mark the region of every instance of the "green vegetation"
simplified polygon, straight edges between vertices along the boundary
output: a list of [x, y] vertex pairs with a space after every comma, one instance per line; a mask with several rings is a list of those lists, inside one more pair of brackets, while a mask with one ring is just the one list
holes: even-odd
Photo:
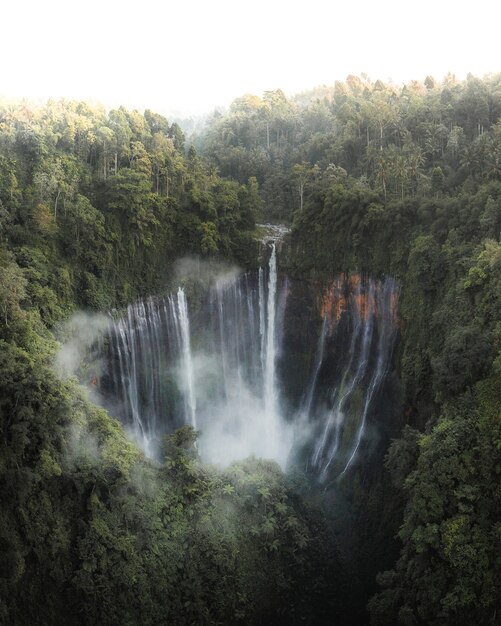
[[[349, 485], [343, 484], [333, 511], [325, 504], [341, 543], [365, 577], [366, 589], [360, 592], [361, 603], [377, 571], [389, 567], [378, 579], [384, 590], [369, 602], [374, 624], [495, 624], [501, 606], [499, 545], [501, 446], [501, 340], [501, 74], [481, 80], [471, 76], [461, 84], [450, 75], [441, 85], [429, 78], [400, 88], [351, 76], [347, 81], [288, 100], [281, 91], [267, 93], [262, 99], [248, 95], [234, 102], [227, 115], [215, 117], [205, 137], [198, 140], [225, 175], [237, 178], [255, 174], [267, 213], [292, 223], [292, 232], [282, 257], [282, 266], [294, 275], [324, 281], [340, 272], [357, 270], [374, 275], [391, 274], [401, 285], [399, 311], [402, 323], [398, 360], [403, 389], [403, 414], [399, 424], [385, 424], [387, 438], [395, 438], [387, 454], [386, 475], [377, 464], [371, 470], [361, 467]], [[391, 571], [387, 559], [394, 551], [392, 536], [398, 532], [402, 552]], [[344, 527], [351, 524], [357, 529], [355, 541]], [[340, 493], [349, 511], [340, 515]]]
[[260, 623], [264, 620], [317, 623], [341, 611], [339, 598], [331, 598], [330, 582], [337, 579], [342, 586], [342, 568], [321, 515], [305, 507], [275, 463], [250, 459], [221, 471], [200, 465], [194, 445], [196, 434], [187, 426], [167, 438], [164, 464], [149, 462], [126, 437], [119, 423], [89, 402], [75, 381], [60, 381], [51, 369], [56, 344], [42, 322], [36, 306], [27, 307], [27, 281], [11, 257], [3, 257], [1, 301], [3, 322], [0, 328], [0, 411], [2, 436], [0, 442], [0, 544], [3, 552], [0, 573], [0, 622], [6, 624], [185, 624]]
[[415, 81], [402, 88], [353, 76], [331, 88], [320, 88], [288, 100], [281, 90], [265, 93], [263, 98], [248, 95], [234, 101], [226, 115], [215, 114], [205, 134], [197, 139], [197, 144], [214, 161], [222, 175], [245, 183], [251, 175], [257, 178], [268, 215], [287, 221], [317, 195], [338, 184], [348, 185], [356, 192], [376, 191], [382, 204], [397, 199], [442, 198], [471, 192], [483, 182], [499, 179], [501, 172], [501, 74], [483, 80], [470, 76], [462, 84], [449, 75], [441, 85], [428, 77], [424, 83]]
[[[104, 110], [73, 102], [50, 102], [44, 107], [0, 106], [0, 624], [157, 624], [364, 623], [367, 600], [373, 624], [494, 624], [500, 613], [501, 327], [501, 74], [480, 80], [413, 83], [401, 89], [351, 76], [343, 84], [288, 99], [279, 91], [236, 99], [227, 115], [218, 114], [187, 151], [182, 129], [151, 111]], [[92, 405], [74, 379], [60, 380], [52, 369], [57, 346], [52, 330], [77, 307], [104, 311], [166, 288], [173, 261], [184, 254], [226, 258], [250, 268], [259, 256], [253, 227], [257, 219], [290, 221], [292, 230], [281, 255], [282, 267], [295, 276], [323, 281], [343, 270], [392, 275], [400, 282], [401, 339], [398, 356], [404, 410], [398, 423], [384, 425], [380, 464], [361, 468], [336, 491], [336, 499], [314, 492], [303, 480], [285, 478], [274, 463], [250, 459], [221, 471], [199, 463], [193, 430], [184, 428], [167, 438], [163, 464], [146, 460], [106, 412]]]
[[143, 115], [120, 108], [109, 112], [79, 102], [48, 102], [45, 107], [32, 109], [25, 105], [0, 108], [0, 235], [29, 279], [30, 301], [38, 304], [44, 320], [50, 324], [76, 305], [101, 310], [129, 302], [139, 294], [153, 293], [165, 287], [165, 272], [173, 260], [186, 254], [219, 255], [246, 264], [256, 263], [256, 246], [251, 234], [254, 226], [257, 190], [255, 179], [242, 184], [221, 179], [207, 161], [200, 159], [193, 147], [185, 157], [183, 134], [177, 125], [148, 110]]
[[255, 264], [258, 248], [252, 233], [259, 204], [255, 179], [245, 185], [221, 179], [192, 148], [185, 157], [181, 130], [154, 113], [92, 110], [86, 104], [58, 102], [33, 110], [25, 106], [0, 109], [0, 495], [0, 544], [3, 550], [0, 577], [0, 623], [5, 624], [184, 624], [261, 623], [263, 619], [313, 622], [341, 609], [330, 596], [329, 580], [342, 577], [339, 562], [320, 514], [307, 510], [275, 464], [250, 459], [223, 472], [200, 465], [194, 446], [195, 434], [187, 428], [175, 433], [166, 443], [164, 464], [146, 460], [107, 413], [91, 404], [75, 380], [57, 378], [52, 364], [58, 347], [50, 330], [78, 306], [101, 310], [127, 303], [135, 296], [162, 290], [174, 259], [186, 254], [219, 256], [246, 264]]

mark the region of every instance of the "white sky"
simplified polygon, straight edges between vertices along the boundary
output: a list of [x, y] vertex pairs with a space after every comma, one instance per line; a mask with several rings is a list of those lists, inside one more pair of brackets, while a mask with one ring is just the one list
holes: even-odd
[[63, 97], [97, 100], [111, 106], [149, 108], [168, 114], [188, 115], [207, 112], [219, 105], [228, 105], [234, 97], [281, 87], [288, 94], [346, 78], [348, 74], [366, 73], [373, 79], [400, 81], [425, 78], [428, 73], [441, 80], [449, 70], [462, 79], [469, 72], [478, 75], [501, 71], [500, 36], [501, 1], [481, 0], [465, 4], [459, 0], [342, 0], [250, 0], [163, 0], [0, 0], [0, 95], [34, 98]]

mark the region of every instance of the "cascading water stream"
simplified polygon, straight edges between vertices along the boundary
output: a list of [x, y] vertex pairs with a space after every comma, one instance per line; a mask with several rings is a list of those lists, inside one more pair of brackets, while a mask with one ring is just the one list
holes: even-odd
[[177, 294], [177, 302], [178, 308], [181, 339], [182, 359], [182, 368], [184, 372], [184, 377], [186, 388], [185, 398], [186, 396], [187, 410], [191, 425], [196, 429], [196, 400], [194, 386], [194, 379], [191, 348], [190, 328], [187, 304], [184, 290], [180, 287]]
[[305, 401], [301, 412], [304, 417], [309, 418], [314, 395], [318, 378], [324, 357], [325, 345], [328, 327], [327, 315], [324, 315], [321, 333], [317, 348], [317, 352], [315, 360], [314, 372], [308, 387]]
[[[357, 320], [350, 344], [349, 359], [341, 383], [337, 392], [337, 399], [327, 419], [323, 435], [315, 452], [314, 463], [321, 470], [320, 475], [321, 481], [326, 478], [328, 470], [338, 451], [340, 443], [341, 433], [345, 417], [343, 412], [346, 404], [357, 387], [363, 381], [367, 370], [374, 326], [374, 316], [370, 313], [373, 307], [375, 286], [374, 282], [370, 280], [367, 301], [368, 318], [363, 323], [357, 310], [353, 315]], [[355, 347], [359, 339], [359, 331], [363, 327], [363, 332], [355, 372], [350, 379], [351, 371], [355, 353]], [[331, 434], [334, 425], [334, 438], [328, 449], [327, 442]]]
[[205, 321], [205, 328], [196, 326], [197, 350], [192, 349], [192, 327], [187, 299], [183, 288], [166, 298], [150, 299], [128, 306], [127, 317], [111, 322], [109, 346], [110, 395], [116, 397], [116, 412], [148, 454], [155, 455], [159, 449], [162, 436], [173, 427], [184, 423], [200, 429], [200, 451], [207, 459], [222, 462], [252, 454], [274, 458], [285, 464], [288, 452], [288, 438], [280, 435], [283, 424], [280, 408], [276, 371], [281, 327], [283, 323], [284, 307], [277, 308], [278, 288], [276, 249], [272, 244], [268, 267], [257, 274], [221, 276], [209, 290], [206, 301], [199, 304], [201, 308], [208, 307], [207, 315], [200, 315]]
[[269, 277], [267, 306], [266, 339], [266, 351], [264, 361], [265, 365], [264, 372], [264, 406], [265, 414], [271, 418], [267, 421], [268, 429], [267, 436], [273, 439], [276, 435], [275, 431], [276, 403], [275, 374], [276, 351], [275, 334], [275, 322], [277, 275], [276, 266], [276, 251], [275, 246], [273, 243], [269, 266]]
[[387, 280], [381, 291], [380, 304], [379, 308], [381, 312], [382, 320], [380, 327], [379, 338], [377, 352], [377, 363], [366, 394], [362, 415], [353, 450], [340, 476], [344, 475], [353, 462], [358, 451], [364, 434], [368, 411], [374, 396], [381, 383], [388, 369], [393, 342], [392, 339], [393, 332], [391, 315], [391, 311], [387, 304], [396, 288], [393, 281]]
[[[391, 367], [391, 357], [396, 328], [395, 307], [397, 288], [393, 280], [378, 281], [357, 276], [337, 278], [328, 294], [323, 295], [323, 309], [316, 330], [316, 349], [297, 389], [297, 407], [283, 394], [284, 370], [294, 366], [296, 354], [304, 359], [305, 352], [295, 353], [300, 346], [290, 331], [292, 327], [288, 317], [289, 297], [294, 301], [294, 286], [279, 278], [277, 270], [277, 251], [273, 243], [267, 267], [241, 275], [230, 274], [217, 279], [191, 310], [183, 287], [165, 298], [152, 298], [130, 305], [124, 318], [111, 320], [108, 347], [108, 369], [103, 402], [108, 409], [121, 420], [149, 456], [159, 456], [164, 435], [185, 423], [200, 430], [199, 453], [208, 461], [225, 463], [251, 455], [275, 459], [285, 467], [293, 443], [304, 451], [294, 452], [321, 481], [346, 474], [367, 447], [367, 425], [373, 423], [380, 390]], [[313, 315], [306, 319], [299, 315], [301, 330], [308, 337], [307, 325], [316, 322]]]
[[[391, 357], [396, 325], [395, 312], [397, 288], [393, 280], [388, 278], [381, 282], [370, 279], [366, 281], [344, 278], [334, 284], [326, 301], [328, 309], [324, 316], [308, 390], [301, 414], [308, 415], [313, 429], [311, 460], [308, 464], [323, 483], [333, 473], [342, 476], [354, 463], [366, 435], [367, 420], [374, 409], [378, 392], [391, 365]], [[338, 372], [328, 393], [315, 393], [319, 379], [328, 377], [328, 368]]]
[[265, 302], [263, 269], [259, 267], [258, 274], [259, 312], [259, 325], [260, 347], [260, 359], [262, 372], [265, 368], [265, 356], [266, 334], [266, 328], [265, 324], [266, 312]]

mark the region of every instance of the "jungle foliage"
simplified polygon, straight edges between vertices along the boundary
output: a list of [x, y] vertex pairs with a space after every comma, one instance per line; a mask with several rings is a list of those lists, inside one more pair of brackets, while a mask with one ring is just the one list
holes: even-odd
[[[380, 587], [368, 604], [373, 624], [494, 624], [500, 613], [501, 323], [501, 75], [478, 79], [415, 82], [401, 88], [352, 76], [343, 82], [289, 99], [280, 91], [236, 99], [227, 114], [215, 114], [204, 134], [187, 142], [180, 128], [156, 113], [105, 109], [75, 102], [50, 102], [43, 107], [0, 104], [0, 624], [82, 624], [365, 623], [364, 603]], [[173, 261], [184, 254], [228, 259], [245, 267], [256, 265], [258, 249], [253, 233], [256, 219], [288, 221], [293, 229], [280, 256], [284, 270], [321, 282], [343, 270], [392, 275], [400, 282], [401, 339], [397, 357], [402, 386], [402, 414], [399, 424], [385, 425], [385, 467], [359, 467], [339, 491], [340, 500], [322, 499], [302, 478], [285, 477], [274, 463], [251, 459], [222, 470], [202, 465], [196, 454], [195, 433], [186, 427], [167, 438], [163, 462], [147, 461], [108, 414], [91, 403], [75, 380], [56, 376], [53, 365], [58, 346], [52, 332], [76, 307], [104, 311], [166, 288]], [[345, 530], [340, 534], [335, 518], [340, 502], [347, 507]]]
[[[470, 75], [462, 83], [449, 74], [441, 84], [430, 77], [401, 87], [350, 75], [346, 81], [288, 98], [279, 90], [236, 100], [225, 115], [215, 115], [208, 130], [198, 141], [223, 174], [243, 181], [252, 171], [259, 184], [266, 213], [291, 224], [293, 229], [282, 253], [282, 265], [291, 274], [323, 282], [341, 272], [355, 271], [375, 275], [391, 274], [400, 282], [401, 340], [397, 361], [403, 388], [403, 406], [400, 424], [387, 425], [386, 437], [395, 439], [387, 451], [386, 474], [360, 466], [347, 495], [350, 512], [340, 523], [353, 522], [358, 539], [350, 554], [360, 573], [375, 554], [362, 539], [367, 534], [387, 548], [372, 573], [365, 571], [368, 581], [392, 551], [391, 534], [398, 534], [401, 551], [395, 566], [377, 578], [384, 589], [369, 602], [374, 624], [495, 624], [501, 606], [498, 581], [501, 575], [499, 554], [501, 443], [500, 437], [501, 377], [501, 74], [480, 79]], [[381, 534], [382, 519], [389, 525]]]

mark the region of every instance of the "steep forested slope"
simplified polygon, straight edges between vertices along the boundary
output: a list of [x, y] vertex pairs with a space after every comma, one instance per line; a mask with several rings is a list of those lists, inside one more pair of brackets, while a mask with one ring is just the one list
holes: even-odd
[[[393, 442], [385, 463], [394, 483], [402, 495], [392, 494], [387, 477], [369, 479], [362, 470], [353, 484], [355, 521], [360, 538], [369, 533], [388, 546], [390, 537], [380, 533], [379, 521], [385, 510], [381, 487], [397, 507], [401, 496], [406, 506], [399, 535], [403, 548], [395, 569], [379, 577], [386, 590], [370, 602], [374, 624], [494, 623], [500, 598], [494, 582], [501, 572], [498, 552], [501, 382], [500, 378], [501, 262], [501, 99], [500, 74], [481, 80], [471, 76], [462, 84], [449, 75], [441, 85], [430, 78], [401, 88], [351, 76], [345, 82], [288, 100], [281, 91], [265, 93], [264, 97], [246, 96], [233, 103], [228, 114], [216, 117], [200, 143], [225, 175], [243, 180], [252, 173], [260, 183], [265, 212], [293, 223], [282, 264], [292, 275], [326, 281], [343, 271], [393, 276], [401, 284], [400, 313], [402, 324], [399, 364], [404, 394], [403, 437]], [[364, 558], [363, 542], [359, 542], [354, 558]]]
[[189, 429], [179, 431], [166, 442], [162, 464], [149, 460], [127, 439], [119, 423], [91, 403], [74, 379], [61, 379], [53, 369], [57, 345], [51, 331], [76, 307], [104, 310], [165, 288], [172, 261], [180, 254], [220, 255], [244, 263], [255, 263], [257, 247], [250, 234], [258, 201], [255, 186], [222, 180], [192, 149], [184, 156], [182, 132], [154, 113], [92, 110], [85, 104], [59, 102], [31, 110], [27, 105], [4, 107], [0, 110], [0, 492], [0, 543], [2, 551], [0, 578], [0, 622], [7, 624], [83, 624], [260, 623], [263, 619], [319, 621], [342, 608], [330, 594], [330, 581], [342, 579], [339, 561], [320, 513], [307, 510], [274, 463], [254, 460], [233, 465], [223, 472], [200, 465], [194, 444], [196, 435]]
[[[499, 505], [501, 373], [501, 88], [500, 75], [478, 80], [413, 83], [401, 89], [351, 76], [343, 83], [289, 100], [279, 91], [240, 98], [185, 150], [182, 130], [151, 111], [104, 110], [81, 103], [51, 102], [41, 109], [24, 104], [0, 107], [0, 542], [3, 556], [0, 577], [0, 621], [13, 624], [224, 623], [362, 623], [367, 599], [376, 589], [375, 576], [394, 555], [393, 535], [399, 530], [400, 558], [378, 579], [384, 589], [369, 602], [375, 624], [494, 624], [499, 613]], [[60, 380], [52, 368], [57, 347], [52, 330], [77, 307], [106, 310], [165, 289], [174, 258], [186, 254], [228, 258], [245, 267], [255, 265], [258, 249], [252, 234], [256, 218], [290, 220], [293, 229], [281, 252], [282, 271], [323, 284], [342, 271], [394, 277], [400, 285], [401, 339], [398, 356], [403, 408], [399, 423], [388, 425], [387, 434], [395, 439], [387, 451], [385, 465], [359, 467], [332, 495], [301, 480], [293, 486], [273, 463], [250, 460], [220, 471], [200, 465], [190, 429], [177, 432], [165, 443], [165, 463], [151, 463], [126, 439], [119, 424], [89, 402], [75, 380]], [[331, 533], [333, 527], [342, 552], [353, 559], [344, 564]]]
[[314, 90], [288, 100], [281, 90], [266, 92], [263, 97], [248, 95], [234, 101], [226, 115], [215, 114], [206, 133], [198, 138], [197, 143], [214, 161], [223, 176], [246, 182], [251, 175], [257, 178], [269, 214], [288, 220], [315, 191], [351, 177], [359, 188], [377, 190], [384, 199], [456, 194], [461, 190], [469, 193], [480, 181], [500, 179], [500, 155], [501, 77], [497, 74], [482, 80], [472, 76], [462, 83], [449, 76], [440, 84], [430, 77], [423, 83], [416, 81], [402, 87], [352, 76], [332, 87]]

